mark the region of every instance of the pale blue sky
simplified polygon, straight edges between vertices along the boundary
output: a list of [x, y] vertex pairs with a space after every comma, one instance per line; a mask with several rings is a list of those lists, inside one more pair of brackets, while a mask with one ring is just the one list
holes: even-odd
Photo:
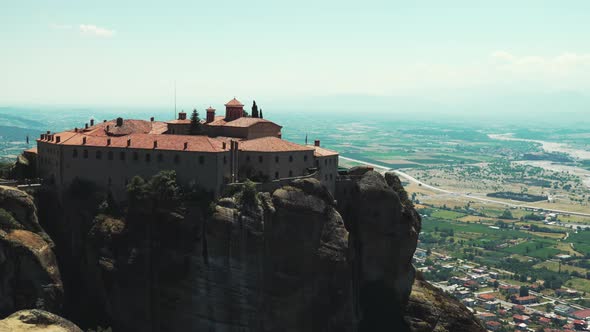
[[462, 105], [476, 100], [475, 104], [511, 97], [555, 96], [561, 100], [579, 95], [583, 107], [590, 82], [590, 1], [476, 1], [359, 1], [130, 1], [0, 0], [0, 105], [38, 104], [43, 105], [111, 105], [168, 107], [172, 101], [174, 80], [177, 85], [179, 106], [221, 104], [234, 95], [248, 102], [252, 97], [273, 103], [320, 98], [327, 104], [338, 95], [368, 97], [430, 100], [448, 105]]

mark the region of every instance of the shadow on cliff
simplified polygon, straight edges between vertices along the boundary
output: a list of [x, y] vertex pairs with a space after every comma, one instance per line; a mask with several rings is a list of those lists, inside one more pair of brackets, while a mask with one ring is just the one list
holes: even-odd
[[356, 168], [339, 178], [334, 196], [314, 179], [297, 180], [271, 193], [258, 193], [250, 183], [211, 204], [210, 196], [179, 190], [172, 173], [162, 173], [149, 180], [135, 179], [130, 183], [128, 204], [122, 208], [90, 184], [74, 187], [60, 199], [52, 192], [40, 192], [37, 198], [42, 223], [55, 242], [66, 295], [64, 315], [83, 327], [112, 326], [115, 331], [394, 331], [454, 331], [457, 327], [451, 318], [441, 322], [440, 315], [454, 317], [471, 331], [483, 331], [476, 319], [459, 303], [454, 302], [441, 292], [415, 280], [415, 271], [411, 263], [421, 226], [421, 221], [398, 178], [392, 174], [382, 175], [367, 168]]

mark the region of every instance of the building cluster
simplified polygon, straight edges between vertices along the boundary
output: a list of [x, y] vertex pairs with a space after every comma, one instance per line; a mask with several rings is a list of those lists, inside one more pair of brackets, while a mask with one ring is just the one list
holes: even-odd
[[301, 145], [282, 139], [281, 126], [263, 118], [245, 116], [244, 105], [234, 98], [225, 104], [225, 115], [218, 116], [213, 108], [209, 106], [205, 119], [200, 121], [188, 118], [186, 113], [180, 112], [176, 120], [161, 122], [154, 119], [142, 120], [118, 118], [114, 120], [98, 122], [93, 120], [81, 127], [57, 133], [48, 132], [37, 138], [37, 148], [26, 152], [36, 155], [39, 176], [59, 189], [65, 189], [76, 179], [88, 180], [108, 189], [115, 198], [124, 199], [126, 185], [136, 175], [147, 178], [163, 170], [175, 170], [178, 182], [182, 185], [198, 187], [216, 194], [222, 193], [225, 186], [248, 179], [273, 186], [301, 177], [315, 177], [333, 193], [338, 169], [338, 153], [321, 147], [318, 139], [311, 145]]
[[543, 290], [542, 283], [524, 283], [528, 294], [521, 294], [521, 285], [510, 284], [503, 271], [488, 268], [472, 262], [468, 262], [445, 255], [431, 252], [418, 248], [414, 257], [414, 263], [422, 273], [446, 271], [452, 274], [447, 280], [432, 283], [451, 295], [461, 302], [476, 315], [489, 331], [589, 331], [590, 310], [570, 301], [581, 295], [576, 290], [562, 288], [554, 291]]

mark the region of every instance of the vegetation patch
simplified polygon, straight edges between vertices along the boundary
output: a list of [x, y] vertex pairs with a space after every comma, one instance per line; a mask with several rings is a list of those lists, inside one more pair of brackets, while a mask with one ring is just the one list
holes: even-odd
[[527, 202], [531, 202], [544, 201], [548, 199], [548, 196], [542, 195], [535, 195], [526, 193], [504, 192], [496, 192], [492, 193], [488, 193], [487, 196], [497, 198], [514, 200]]

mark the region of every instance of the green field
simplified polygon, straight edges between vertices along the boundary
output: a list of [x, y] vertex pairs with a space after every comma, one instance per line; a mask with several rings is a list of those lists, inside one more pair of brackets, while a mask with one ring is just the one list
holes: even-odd
[[524, 255], [541, 259], [547, 259], [552, 258], [556, 255], [563, 252], [559, 250], [552, 247], [555, 241], [534, 239], [518, 244], [518, 245], [502, 249], [502, 251], [515, 254]]
[[590, 231], [578, 231], [578, 233], [574, 233], [569, 235], [569, 237], [567, 241], [573, 243], [575, 250], [583, 254], [590, 254]]
[[[559, 262], [555, 261], [545, 261], [535, 265], [534, 268], [545, 268], [551, 271], [557, 272], [560, 271]], [[563, 264], [561, 264], [561, 271], [564, 272], [570, 272], [575, 271], [582, 274], [586, 274], [587, 270], [587, 269], [580, 267]]]
[[586, 279], [578, 278], [573, 278], [566, 282], [566, 286], [573, 288], [577, 290], [582, 291], [588, 293], [590, 292], [590, 280]]
[[467, 215], [466, 214], [458, 212], [447, 210], [436, 210], [431, 212], [431, 217], [435, 218], [452, 220], [454, 219], [458, 219], [463, 217]]

